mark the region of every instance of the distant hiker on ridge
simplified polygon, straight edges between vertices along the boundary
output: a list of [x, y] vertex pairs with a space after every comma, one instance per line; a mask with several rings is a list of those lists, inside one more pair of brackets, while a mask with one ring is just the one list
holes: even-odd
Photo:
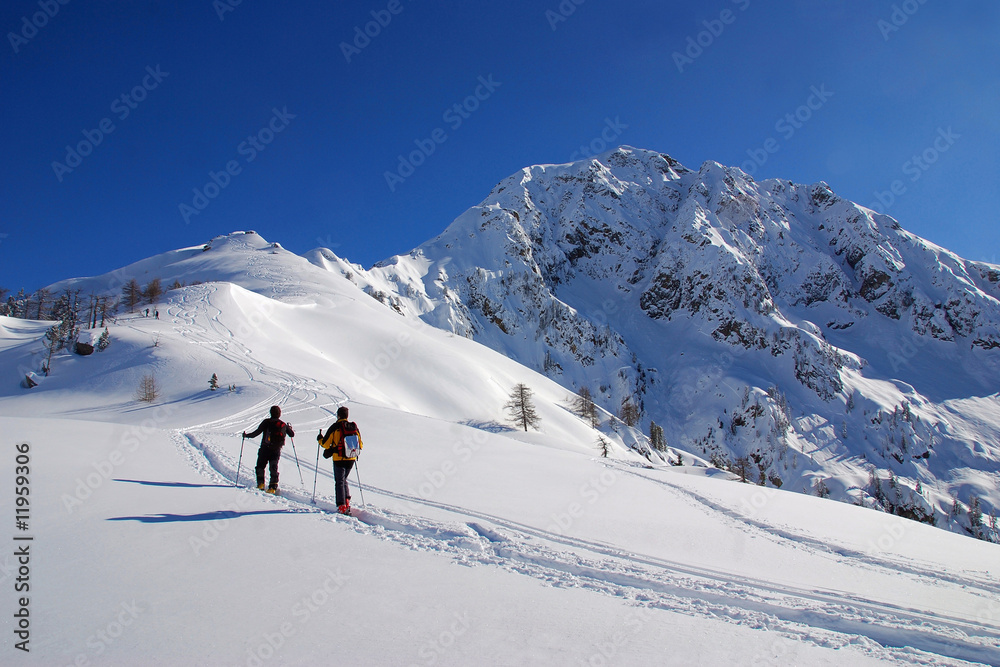
[[335, 480], [336, 503], [341, 514], [350, 515], [350, 491], [348, 485], [348, 476], [353, 468], [362, 447], [360, 433], [355, 422], [348, 421], [349, 411], [346, 406], [340, 406], [337, 411], [337, 421], [329, 427], [325, 435], [321, 432], [317, 437], [318, 442], [325, 449], [324, 458], [332, 458]]
[[291, 425], [280, 420], [281, 410], [279, 406], [271, 406], [270, 411], [270, 418], [264, 419], [252, 433], [243, 432], [243, 438], [253, 438], [263, 433], [262, 442], [258, 454], [257, 464], [255, 469], [258, 489], [264, 490], [264, 473], [265, 467], [269, 466], [270, 482], [267, 489], [267, 493], [278, 494], [278, 463], [286, 436], [294, 437], [294, 431]]

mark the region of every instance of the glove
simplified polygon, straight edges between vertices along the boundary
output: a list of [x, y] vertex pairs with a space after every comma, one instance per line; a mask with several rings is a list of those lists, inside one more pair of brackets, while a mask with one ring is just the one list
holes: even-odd
[[242, 437], [245, 439], [247, 436], [246, 432], [245, 431], [242, 433]]
[[334, 452], [332, 447], [325, 449], [323, 453], [323, 458], [328, 459], [332, 457]]

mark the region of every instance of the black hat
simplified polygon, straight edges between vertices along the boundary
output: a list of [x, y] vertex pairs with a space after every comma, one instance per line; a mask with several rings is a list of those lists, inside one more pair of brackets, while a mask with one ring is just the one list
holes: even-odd
[[340, 406], [337, 411], [337, 419], [347, 419], [349, 414], [349, 409], [345, 406]]
[[281, 410], [279, 406], [275, 405], [270, 408], [270, 414], [272, 418], [279, 418], [281, 414]]

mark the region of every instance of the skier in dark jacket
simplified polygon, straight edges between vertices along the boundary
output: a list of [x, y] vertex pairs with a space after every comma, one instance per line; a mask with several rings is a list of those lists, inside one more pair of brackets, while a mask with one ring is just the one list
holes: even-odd
[[359, 448], [364, 448], [360, 440], [360, 433], [354, 423], [348, 421], [349, 411], [346, 406], [340, 406], [337, 411], [337, 421], [329, 427], [326, 434], [321, 433], [316, 437], [320, 445], [325, 449], [324, 458], [332, 458], [335, 480], [335, 494], [339, 513], [349, 515], [351, 514], [348, 478], [357, 459], [349, 457], [344, 449], [345, 427], [353, 430], [358, 437]]
[[295, 434], [292, 425], [284, 422], [280, 419], [281, 411], [280, 406], [271, 406], [270, 411], [270, 418], [263, 420], [257, 428], [251, 433], [243, 433], [243, 438], [253, 438], [263, 433], [262, 440], [255, 469], [258, 488], [264, 490], [264, 469], [269, 466], [270, 482], [267, 489], [267, 493], [278, 494], [278, 462], [280, 458], [281, 449], [285, 442], [286, 435], [293, 438]]

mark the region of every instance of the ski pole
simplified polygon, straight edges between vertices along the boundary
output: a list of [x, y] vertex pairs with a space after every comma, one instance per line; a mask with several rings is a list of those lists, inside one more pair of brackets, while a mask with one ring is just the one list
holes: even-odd
[[363, 486], [361, 482], [360, 477], [358, 461], [356, 461], [354, 466], [357, 475], [359, 491], [361, 496], [362, 502], [362, 508], [366, 510], [366, 505], [363, 494]]
[[236, 480], [233, 487], [238, 486], [238, 482], [240, 470], [242, 456], [243, 450], [243, 446], [245, 442], [245, 433], [242, 433], [241, 446], [239, 458], [237, 469]]
[[[311, 503], [315, 504], [316, 487], [318, 476], [318, 465], [321, 447], [318, 442], [317, 449], [316, 462], [314, 468], [314, 484], [312, 498]], [[319, 432], [322, 434], [322, 431]]]
[[300, 482], [304, 487], [304, 482], [302, 474], [300, 465], [297, 457], [297, 453], [295, 449], [294, 438], [290, 436], [291, 444], [292, 442], [293, 453], [300, 477]]

